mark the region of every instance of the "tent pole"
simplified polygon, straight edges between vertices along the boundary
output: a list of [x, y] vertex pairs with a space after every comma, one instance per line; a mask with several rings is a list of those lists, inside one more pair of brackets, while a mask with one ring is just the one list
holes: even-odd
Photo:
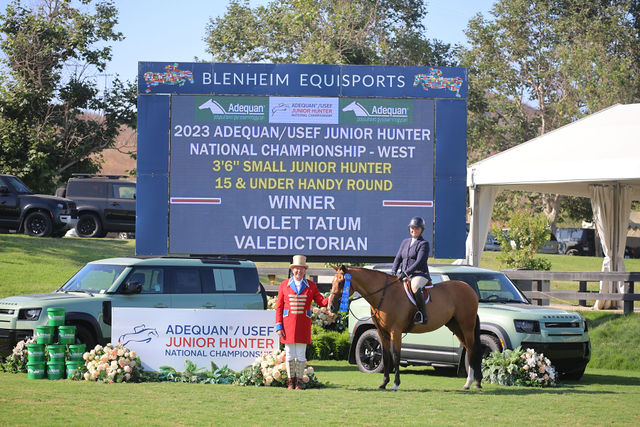
[[469, 188], [473, 191], [473, 203], [471, 215], [470, 233], [472, 237], [471, 254], [470, 264], [473, 266], [479, 266], [480, 257], [479, 250], [480, 252], [479, 232], [480, 196], [481, 188], [475, 185]]
[[613, 237], [611, 254], [612, 260], [612, 271], [619, 271], [618, 260], [619, 237], [621, 224], [620, 225], [618, 219], [620, 215], [620, 195], [621, 187], [619, 183], [615, 183], [613, 187], [613, 216], [614, 220], [613, 225]]

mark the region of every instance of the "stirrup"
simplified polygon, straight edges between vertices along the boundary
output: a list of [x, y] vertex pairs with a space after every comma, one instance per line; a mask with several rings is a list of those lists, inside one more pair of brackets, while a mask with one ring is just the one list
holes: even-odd
[[414, 324], [423, 324], [427, 323], [427, 319], [424, 317], [423, 316], [421, 311], [419, 309], [414, 316]]

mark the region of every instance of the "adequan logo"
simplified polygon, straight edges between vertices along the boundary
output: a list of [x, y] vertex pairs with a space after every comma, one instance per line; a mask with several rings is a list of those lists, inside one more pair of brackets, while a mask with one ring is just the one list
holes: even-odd
[[256, 97], [235, 97], [229, 97], [209, 98], [198, 97], [196, 101], [197, 110], [196, 114], [196, 118], [203, 121], [231, 121], [244, 120], [259, 121], [266, 120], [268, 112], [267, 103], [267, 99]]
[[341, 99], [341, 122], [350, 123], [364, 122], [383, 123], [411, 123], [411, 103], [407, 101], [395, 100], [369, 100], [359, 99], [357, 100]]

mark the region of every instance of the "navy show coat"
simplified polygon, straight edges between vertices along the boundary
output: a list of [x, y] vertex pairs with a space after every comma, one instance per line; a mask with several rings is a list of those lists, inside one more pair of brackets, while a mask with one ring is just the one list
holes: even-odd
[[404, 239], [401, 244], [393, 263], [392, 272], [394, 276], [399, 269], [405, 273], [408, 277], [421, 276], [430, 279], [430, 277], [427, 262], [429, 251], [429, 243], [420, 235], [412, 246], [410, 246], [412, 238]]

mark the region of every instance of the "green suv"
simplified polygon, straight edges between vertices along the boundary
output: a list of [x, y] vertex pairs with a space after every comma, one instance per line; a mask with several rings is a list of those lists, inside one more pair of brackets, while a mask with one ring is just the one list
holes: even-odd
[[238, 309], [266, 310], [266, 293], [259, 280], [257, 269], [253, 262], [218, 258], [187, 258], [161, 257], [147, 258], [130, 257], [104, 259], [88, 263], [61, 287], [52, 293], [16, 296], [0, 299], [0, 357], [9, 354], [17, 342], [34, 334], [37, 326], [48, 324], [47, 309], [53, 307], [65, 308], [67, 325], [76, 325], [76, 335], [78, 343], [86, 343], [88, 348], [109, 342], [111, 338], [111, 307]]
[[[531, 348], [549, 358], [564, 379], [580, 379], [590, 358], [591, 348], [585, 319], [577, 313], [547, 307], [532, 305], [511, 281], [501, 272], [467, 266], [447, 265], [429, 266], [433, 283], [451, 280], [459, 280], [468, 283], [479, 295], [479, 310], [481, 342], [486, 357], [492, 352], [519, 347]], [[423, 334], [407, 334], [402, 339], [401, 365], [430, 365], [437, 369], [447, 369], [462, 373], [466, 370], [464, 349], [449, 329], [444, 326], [435, 331]], [[349, 362], [357, 365], [362, 372], [382, 372], [382, 354], [380, 341], [370, 317], [370, 305], [360, 297], [350, 304], [349, 329], [351, 344]], [[369, 267], [390, 273], [391, 264], [377, 264]]]

